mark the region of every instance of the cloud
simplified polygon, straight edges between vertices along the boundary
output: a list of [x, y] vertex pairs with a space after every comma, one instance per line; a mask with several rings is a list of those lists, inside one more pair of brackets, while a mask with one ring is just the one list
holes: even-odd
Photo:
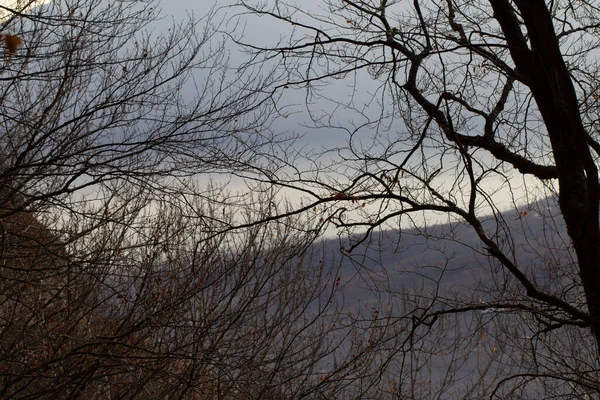
[[0, 0], [0, 22], [14, 14], [15, 12], [20, 13], [25, 12], [31, 9], [50, 2], [53, 0]]

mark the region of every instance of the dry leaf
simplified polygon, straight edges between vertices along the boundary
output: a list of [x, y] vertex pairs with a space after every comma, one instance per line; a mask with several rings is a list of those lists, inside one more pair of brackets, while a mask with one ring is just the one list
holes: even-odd
[[22, 41], [19, 37], [12, 35], [8, 35], [8, 34], [3, 36], [3, 38], [4, 42], [9, 54], [15, 54], [18, 48], [22, 43]]

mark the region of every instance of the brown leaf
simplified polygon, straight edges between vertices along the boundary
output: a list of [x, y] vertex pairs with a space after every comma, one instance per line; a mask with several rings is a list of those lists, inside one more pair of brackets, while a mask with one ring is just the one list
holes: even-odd
[[13, 35], [8, 35], [8, 34], [3, 37], [7, 49], [9, 54], [15, 54], [17, 50], [18, 47], [22, 44], [22, 40], [18, 37]]

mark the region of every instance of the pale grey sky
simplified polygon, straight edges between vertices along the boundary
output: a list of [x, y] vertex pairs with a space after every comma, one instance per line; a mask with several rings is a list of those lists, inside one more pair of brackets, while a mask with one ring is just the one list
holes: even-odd
[[[290, 27], [285, 24], [275, 22], [271, 19], [246, 15], [236, 16], [242, 10], [225, 7], [236, 0], [228, 0], [217, 2], [213, 0], [164, 0], [158, 3], [164, 18], [154, 24], [155, 30], [167, 29], [173, 25], [185, 21], [191, 16], [200, 21], [207, 13], [217, 9], [216, 14], [210, 23], [214, 26], [230, 31], [236, 28], [238, 33], [243, 31], [243, 38], [245, 42], [263, 45], [274, 44], [290, 33]], [[286, 132], [303, 136], [295, 145], [311, 153], [347, 146], [350, 135], [342, 129], [310, 129], [305, 126], [311, 124], [311, 119], [304, 104], [306, 91], [300, 87], [291, 87], [282, 91], [281, 104], [294, 105], [295, 113], [287, 118], [279, 118], [273, 122], [272, 129], [276, 132]], [[354, 76], [350, 75], [345, 79], [330, 81], [327, 87], [327, 96], [342, 104], [347, 103], [352, 97], [354, 106], [361, 109], [362, 114], [338, 106], [331, 123], [351, 130], [355, 126], [367, 122], [364, 114], [374, 119], [378, 114], [380, 108], [378, 104], [372, 101], [380, 83], [374, 80], [366, 72]], [[302, 11], [309, 13], [313, 12], [323, 14], [327, 13], [321, 9], [322, 0], [304, 0], [296, 2], [302, 5]], [[310, 107], [313, 113], [328, 114], [335, 108], [335, 104], [325, 100], [321, 100]], [[230, 44], [231, 57], [230, 62], [232, 68], [247, 59], [234, 45]], [[376, 133], [370, 128], [363, 128], [354, 139], [368, 145]], [[522, 176], [515, 174], [513, 189], [517, 196], [524, 197]], [[504, 207], [511, 206], [507, 191], [494, 194]], [[394, 131], [401, 132], [405, 129], [398, 118], [388, 133], [393, 136]], [[331, 152], [323, 161], [336, 163], [336, 152]], [[491, 179], [483, 184], [491, 190], [500, 183]], [[290, 197], [297, 198], [298, 194], [288, 191]], [[0, 0], [2, 5], [15, 0]], [[215, 41], [224, 38], [217, 34]], [[42, 2], [56, 0], [39, 0], [38, 4]], [[345, 18], [337, 15], [332, 18]], [[205, 22], [201, 20], [200, 27]], [[309, 18], [305, 15], [300, 18]]]
[[[304, 136], [295, 144], [300, 147], [317, 151], [345, 146], [349, 138], [349, 134], [341, 129], [311, 129], [304, 126], [312, 124], [305, 105], [304, 105], [306, 90], [296, 87], [285, 89], [281, 98], [282, 104], [294, 104], [297, 112], [289, 117], [275, 120], [272, 127], [275, 131], [297, 133]], [[238, 33], [243, 28], [245, 42], [263, 45], [274, 44], [290, 33], [290, 27], [265, 17], [245, 16], [235, 17], [240, 10], [224, 7], [234, 1], [218, 2], [219, 8], [214, 21], [220, 21], [224, 30], [236, 28]], [[327, 96], [343, 104], [353, 97], [353, 105], [372, 118], [378, 115], [381, 107], [372, 99], [380, 84], [365, 73], [360, 73], [356, 76], [349, 75], [347, 79], [331, 81], [327, 87]], [[167, 15], [171, 15], [177, 20], [184, 20], [190, 12], [198, 19], [215, 6], [215, 2], [210, 0], [196, 1], [175, 0], [161, 2], [161, 8]], [[366, 122], [365, 116], [339, 106], [332, 121], [350, 130], [355, 126]], [[524, 203], [529, 200], [525, 191], [526, 187], [533, 187], [535, 181], [516, 173], [511, 183], [513, 194]], [[325, 14], [322, 0], [304, 0], [295, 4], [301, 4], [303, 12]], [[504, 190], [493, 195], [502, 209], [511, 207], [510, 191]], [[325, 100], [313, 105], [310, 110], [317, 113], [322, 109], [324, 114], [333, 110], [335, 105]], [[375, 133], [371, 128], [362, 128], [354, 139], [363, 140], [367, 146]], [[499, 178], [489, 178], [482, 183], [482, 187], [491, 192], [501, 184]], [[238, 53], [235, 48], [231, 47], [231, 60], [232, 66], [244, 60], [244, 56]], [[405, 128], [397, 118], [388, 133], [392, 135], [394, 131], [402, 132]], [[336, 153], [331, 152], [331, 160], [335, 162]], [[331, 18], [346, 18], [339, 14]], [[296, 14], [299, 18], [308, 19], [308, 17]], [[452, 181], [452, 176], [447, 176], [448, 182]], [[289, 193], [293, 198], [296, 194]]]

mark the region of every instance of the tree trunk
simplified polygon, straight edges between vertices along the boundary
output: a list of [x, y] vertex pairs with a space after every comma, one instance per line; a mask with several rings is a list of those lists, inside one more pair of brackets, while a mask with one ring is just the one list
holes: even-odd
[[496, 17], [505, 33], [512, 57], [525, 84], [529, 86], [544, 121], [551, 143], [556, 166], [559, 172], [560, 207], [578, 259], [580, 275], [585, 293], [591, 319], [592, 328], [600, 352], [600, 271], [598, 267], [599, 246], [598, 241], [598, 172], [587, 142], [587, 134], [583, 125], [574, 87], [566, 65], [562, 57], [557, 36], [555, 32], [550, 13], [543, 0], [514, 0], [527, 29], [530, 47], [528, 48], [514, 11], [507, 0], [491, 0]]

